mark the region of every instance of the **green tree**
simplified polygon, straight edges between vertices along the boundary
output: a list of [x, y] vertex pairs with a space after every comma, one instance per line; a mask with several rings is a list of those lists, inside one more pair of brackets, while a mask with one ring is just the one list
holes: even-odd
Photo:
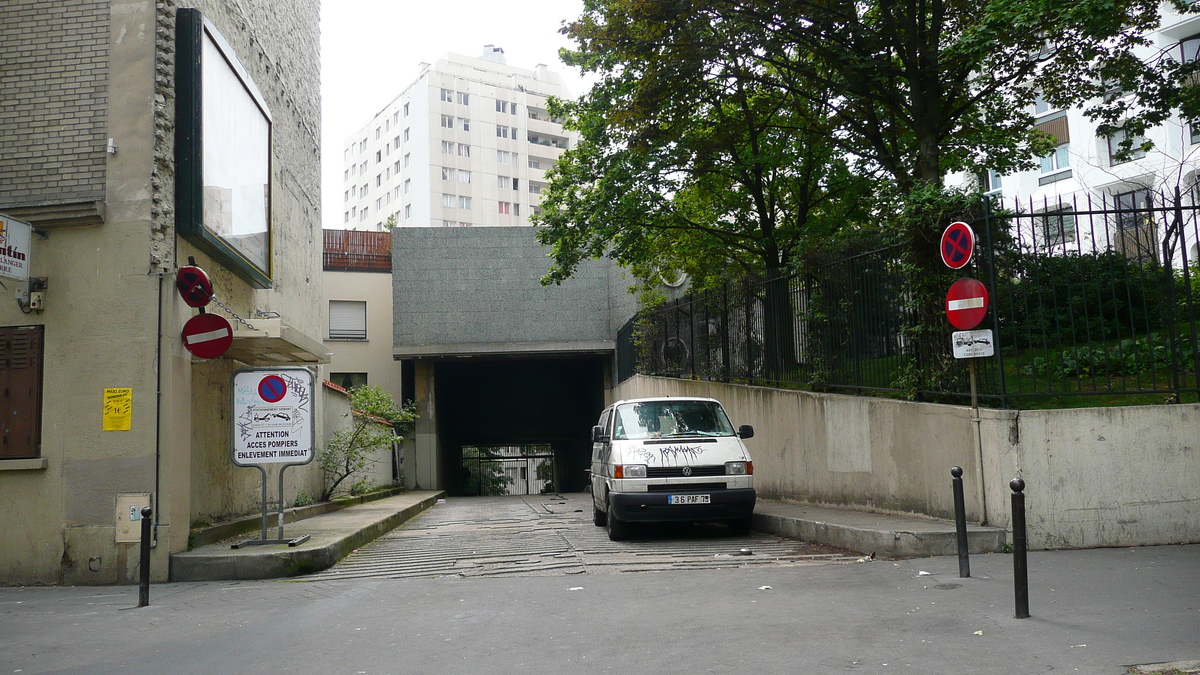
[[[1134, 51], [1148, 43], [1141, 35], [1157, 26], [1159, 0], [873, 0], [866, 2], [835, 0], [595, 0], [566, 30], [589, 45], [612, 45], [679, 66], [650, 73], [667, 78], [696, 79], [730, 63], [742, 64], [736, 77], [752, 79], [783, 92], [792, 99], [837, 121], [836, 139], [844, 150], [886, 173], [905, 191], [919, 183], [939, 185], [948, 171], [987, 166], [1004, 171], [1024, 165], [1046, 149], [1047, 139], [1032, 130], [1030, 105], [1038, 94], [1065, 107], [1101, 95], [1117, 82], [1137, 90], [1139, 100], [1169, 100], [1166, 90], [1137, 89], [1160, 63], [1139, 60]], [[681, 24], [712, 27], [703, 31], [676, 30]], [[643, 83], [648, 88], [663, 86], [652, 78]]]
[[[695, 286], [710, 286], [735, 276], [776, 276], [789, 269], [798, 250], [846, 221], [846, 211], [860, 205], [866, 184], [850, 170], [846, 158], [831, 142], [832, 127], [814, 125], [815, 109], [803, 124], [793, 103], [741, 74], [742, 63], [713, 63], [698, 77], [673, 77], [691, 72], [692, 60], [677, 64], [625, 46], [624, 42], [599, 39], [589, 31], [599, 28], [578, 22], [570, 30], [582, 47], [563, 56], [570, 63], [601, 74], [601, 80], [579, 103], [552, 101], [553, 111], [581, 134], [581, 141], [550, 169], [540, 215], [534, 217], [540, 242], [552, 246], [553, 265], [543, 282], [559, 283], [570, 276], [583, 259], [609, 255], [643, 279], [655, 279], [662, 268], [687, 271]], [[696, 41], [720, 41], [702, 26], [673, 22], [658, 29], [696, 34]]]
[[[554, 111], [581, 133], [581, 141], [551, 168], [540, 215], [534, 218], [540, 242], [551, 246], [553, 264], [543, 282], [560, 282], [571, 275], [581, 260], [607, 255], [633, 271], [640, 280], [655, 282], [663, 269], [684, 271], [692, 280], [692, 288], [714, 287], [729, 280], [769, 279], [764, 288], [764, 348], [769, 370], [778, 371], [795, 363], [793, 310], [786, 283], [779, 278], [793, 268], [796, 256], [852, 219], [849, 214], [861, 208], [868, 185], [831, 141], [832, 127], [814, 124], [820, 110], [800, 110], [776, 91], [744, 76], [745, 60], [707, 61], [705, 72], [693, 72], [697, 54], [679, 55], [678, 63], [638, 49], [626, 49], [628, 42], [603, 38], [602, 27], [581, 23], [571, 29], [581, 48], [564, 56], [568, 62], [601, 74], [601, 81], [578, 103], [554, 102]], [[659, 30], [691, 34], [697, 44], [723, 43], [714, 26], [668, 20]]]
[[322, 502], [331, 499], [345, 480], [368, 465], [372, 454], [387, 449], [394, 439], [402, 439], [401, 433], [405, 433], [414, 428], [417, 417], [415, 402], [397, 406], [392, 396], [372, 384], [350, 389], [348, 393], [351, 406], [351, 424], [349, 428], [336, 431], [327, 441], [317, 460], [325, 478], [325, 488], [321, 496]]

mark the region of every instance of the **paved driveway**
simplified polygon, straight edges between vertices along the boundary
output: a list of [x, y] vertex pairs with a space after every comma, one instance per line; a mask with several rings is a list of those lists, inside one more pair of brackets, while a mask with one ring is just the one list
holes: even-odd
[[529, 576], [598, 574], [688, 569], [845, 564], [859, 561], [859, 555], [761, 533], [736, 538], [722, 525], [658, 525], [639, 528], [633, 541], [609, 542], [605, 530], [592, 524], [589, 494], [452, 498], [399, 527], [324, 572], [304, 577], [308, 580], [362, 578]]

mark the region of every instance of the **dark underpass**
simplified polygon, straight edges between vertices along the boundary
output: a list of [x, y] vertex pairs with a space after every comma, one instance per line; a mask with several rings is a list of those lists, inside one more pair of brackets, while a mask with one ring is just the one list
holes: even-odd
[[550, 358], [474, 359], [436, 363], [434, 373], [439, 449], [447, 492], [452, 495], [509, 494], [531, 494], [541, 492], [577, 492], [586, 488], [591, 447], [590, 430], [604, 405], [604, 356]]

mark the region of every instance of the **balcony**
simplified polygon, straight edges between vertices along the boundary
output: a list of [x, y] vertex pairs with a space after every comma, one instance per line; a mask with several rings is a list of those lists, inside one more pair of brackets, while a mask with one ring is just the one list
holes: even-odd
[[343, 230], [323, 230], [324, 241], [323, 252], [323, 269], [327, 271], [358, 272], [375, 272], [390, 273], [392, 269], [391, 260], [392, 234], [388, 232], [351, 231]]

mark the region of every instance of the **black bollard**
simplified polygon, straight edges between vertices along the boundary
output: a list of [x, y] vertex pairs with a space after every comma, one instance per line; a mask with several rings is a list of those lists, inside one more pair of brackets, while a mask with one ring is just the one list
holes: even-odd
[[970, 568], [966, 522], [964, 490], [962, 477], [963, 469], [957, 465], [951, 468], [957, 539], [957, 547], [960, 578], [970, 578]]
[[1010, 481], [1010, 486], [1013, 491], [1012, 500], [1013, 554], [1015, 600], [1016, 610], [1015, 618], [1029, 618], [1029, 600], [1025, 506], [1025, 497], [1023, 493], [1025, 482], [1019, 477]]
[[150, 562], [152, 523], [152, 509], [148, 506], [141, 508], [140, 572], [139, 601], [137, 607], [144, 607], [149, 605], [150, 568]]

